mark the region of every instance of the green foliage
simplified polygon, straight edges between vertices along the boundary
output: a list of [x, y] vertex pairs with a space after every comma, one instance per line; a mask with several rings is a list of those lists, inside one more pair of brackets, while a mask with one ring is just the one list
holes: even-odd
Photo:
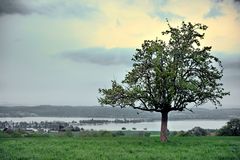
[[79, 131], [79, 136], [82, 137], [112, 137], [112, 132], [108, 131], [81, 131], [80, 133]]
[[137, 49], [132, 59], [133, 63], [133, 68], [125, 77], [121, 84], [114, 81], [112, 81], [112, 88], [108, 89], [98, 89], [102, 96], [98, 99], [101, 105], [107, 105], [125, 107], [129, 106], [141, 110], [161, 112], [168, 112], [174, 110], [183, 111], [190, 102], [196, 106], [203, 104], [209, 101], [216, 105], [221, 105], [219, 100], [230, 93], [224, 91], [220, 82], [223, 75], [223, 70], [221, 62], [218, 58], [210, 54], [211, 48], [210, 46], [201, 47], [200, 40], [204, 38], [204, 32], [208, 27], [199, 23], [195, 24], [182, 22], [181, 26], [175, 28], [169, 25], [169, 29], [162, 34], [170, 36], [168, 43], [161, 40], [145, 40], [140, 49]]
[[159, 143], [159, 137], [127, 137], [122, 137], [50, 137], [17, 138], [0, 138], [0, 159], [5, 160], [18, 160], [22, 159], [47, 160], [71, 160], [76, 159], [81, 160], [94, 160], [98, 159], [105, 160], [152, 160], [157, 160], [161, 159], [168, 160], [231, 160], [238, 160], [240, 156], [240, 137], [171, 137], [168, 143]]
[[193, 136], [188, 133], [190, 132], [180, 131], [178, 132], [177, 133], [176, 131], [175, 136], [180, 137]]
[[111, 137], [112, 136], [112, 132], [108, 131], [101, 131], [100, 133], [102, 137]]
[[113, 137], [120, 136], [124, 136], [126, 134], [122, 131], [117, 131], [113, 133]]
[[231, 119], [228, 123], [227, 121], [227, 125], [223, 126], [218, 132], [217, 134], [220, 136], [240, 136], [240, 119], [236, 119], [238, 118], [235, 119]]
[[1, 131], [0, 132], [0, 138], [17, 138], [36, 137], [109, 137], [128, 136], [140, 136], [140, 137], [144, 136], [148, 137], [152, 134], [150, 132], [144, 131], [90, 131], [88, 130], [84, 131], [74, 132], [70, 130], [63, 131], [54, 133], [47, 133], [33, 132], [29, 132], [16, 130], [9, 133]]
[[144, 137], [145, 136], [146, 137], [150, 137], [151, 133], [149, 132], [140, 131], [139, 133], [138, 131], [138, 135]]
[[0, 138], [7, 138], [11, 137], [11, 135], [6, 133], [7, 132], [0, 131]]
[[200, 127], [194, 127], [194, 128], [190, 130], [187, 132], [189, 135], [198, 136], [204, 136], [208, 135], [208, 132], [204, 129]]
[[121, 84], [114, 81], [112, 81], [112, 88], [108, 89], [99, 89], [101, 96], [98, 100], [101, 105], [120, 106], [121, 108], [130, 107], [146, 111], [153, 111], [162, 113], [161, 141], [167, 141], [167, 135], [166, 135], [168, 116], [168, 112], [173, 111], [182, 111], [186, 108], [188, 104], [193, 104], [197, 106], [201, 105], [209, 101], [216, 105], [221, 105], [219, 100], [223, 98], [223, 96], [231, 94], [228, 92], [224, 92], [223, 84], [220, 81], [223, 75], [223, 67], [219, 59], [210, 54], [211, 48], [210, 46], [201, 47], [200, 40], [204, 38], [204, 32], [208, 27], [199, 23], [195, 24], [182, 22], [181, 27], [173, 28], [168, 22], [169, 29], [161, 34], [170, 36], [169, 41], [165, 42], [161, 40], [145, 40], [140, 49], [137, 49], [132, 59], [133, 63], [133, 69], [128, 72]]
[[170, 136], [179, 136], [183, 137], [188, 136], [211, 136], [215, 134], [216, 132], [216, 130], [209, 130], [209, 129], [207, 130], [200, 127], [194, 127], [193, 129], [186, 131], [172, 131], [170, 132]]
[[73, 137], [73, 132], [70, 130], [68, 130], [64, 132], [64, 135], [68, 137]]
[[7, 132], [1, 131], [0, 132], [0, 138], [13, 138], [28, 137], [46, 137], [50, 136], [50, 134], [38, 132], [27, 132], [23, 130], [12, 130]]

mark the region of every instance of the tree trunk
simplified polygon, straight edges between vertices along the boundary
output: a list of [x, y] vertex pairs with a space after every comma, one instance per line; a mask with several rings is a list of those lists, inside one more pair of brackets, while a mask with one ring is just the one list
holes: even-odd
[[162, 112], [161, 128], [160, 137], [160, 141], [162, 142], [166, 142], [168, 140], [167, 135], [167, 128], [168, 116], [168, 112]]

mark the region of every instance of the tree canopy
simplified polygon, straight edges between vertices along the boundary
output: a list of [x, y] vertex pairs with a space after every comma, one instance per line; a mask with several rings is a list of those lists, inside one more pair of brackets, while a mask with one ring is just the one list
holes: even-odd
[[101, 96], [98, 100], [103, 105], [107, 105], [125, 107], [131, 107], [135, 109], [165, 113], [172, 111], [182, 111], [187, 108], [188, 103], [197, 106], [201, 105], [209, 101], [216, 105], [221, 105], [219, 100], [230, 93], [224, 91], [223, 85], [220, 81], [223, 75], [223, 67], [220, 60], [216, 57], [210, 54], [211, 48], [210, 46], [201, 47], [200, 40], [204, 39], [204, 32], [207, 28], [207, 26], [199, 23], [195, 24], [182, 22], [181, 27], [172, 27], [168, 22], [169, 29], [161, 33], [170, 37], [168, 42], [159, 39], [153, 40], [145, 40], [140, 49], [136, 49], [136, 52], [132, 58], [133, 64], [132, 70], [128, 72], [123, 81], [119, 83], [114, 80], [112, 82], [112, 88], [108, 89], [99, 89]]
[[224, 126], [219, 130], [217, 135], [222, 136], [240, 136], [240, 118], [233, 118], [235, 119], [231, 119], [228, 123], [227, 121], [227, 125]]

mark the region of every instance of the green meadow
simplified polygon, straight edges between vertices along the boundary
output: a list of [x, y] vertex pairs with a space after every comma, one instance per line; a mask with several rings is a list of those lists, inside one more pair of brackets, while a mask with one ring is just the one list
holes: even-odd
[[50, 137], [29, 137], [7, 138], [0, 138], [0, 159], [4, 160], [76, 160], [129, 160], [133, 159], [140, 160], [161, 160], [159, 159], [168, 160], [240, 160], [240, 137], [219, 137], [215, 136], [195, 137], [191, 136], [187, 137], [170, 137], [167, 143], [159, 143], [159, 137], [155, 136], [151, 137], [139, 136], [118, 136], [114, 137], [110, 136], [87, 137], [48, 136]]

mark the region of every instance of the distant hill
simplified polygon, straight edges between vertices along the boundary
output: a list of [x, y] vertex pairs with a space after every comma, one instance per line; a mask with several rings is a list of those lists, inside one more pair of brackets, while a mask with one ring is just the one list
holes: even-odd
[[[12, 107], [0, 106], [0, 117], [32, 117], [30, 116], [39, 117], [94, 117], [117, 118], [137, 118], [156, 119], [160, 119], [160, 113], [152, 112], [146, 112], [129, 108], [123, 108], [125, 109], [118, 108], [94, 106], [77, 106], [79, 107], [73, 106], [59, 106], [41, 105], [39, 106], [16, 106]], [[226, 109], [216, 109], [212, 110], [199, 108], [195, 108], [193, 113], [188, 111], [178, 112], [170, 112], [169, 119], [173, 120], [194, 119], [228, 119], [240, 117], [240, 108]]]

